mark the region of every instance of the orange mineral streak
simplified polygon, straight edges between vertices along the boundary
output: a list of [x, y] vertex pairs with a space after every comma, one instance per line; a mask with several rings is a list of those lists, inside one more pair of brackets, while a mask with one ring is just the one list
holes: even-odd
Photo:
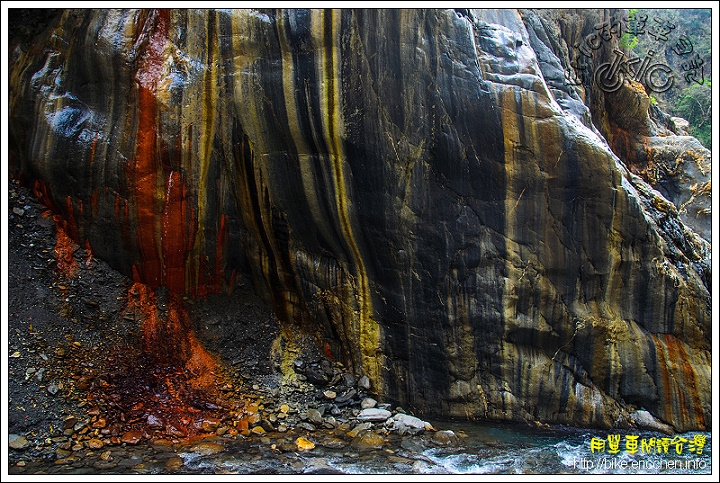
[[681, 342], [674, 336], [669, 334], [654, 336], [657, 358], [657, 365], [660, 375], [659, 391], [665, 404], [662, 410], [666, 419], [676, 419], [692, 426], [705, 426], [704, 414], [701, 408], [701, 401], [695, 385], [695, 371], [688, 360], [688, 356]]
[[141, 261], [134, 267], [140, 277], [134, 281], [146, 283], [154, 287], [161, 286], [162, 268], [161, 255], [157, 240], [159, 235], [160, 209], [156, 204], [157, 182], [157, 173], [160, 166], [157, 145], [158, 134], [157, 117], [157, 85], [161, 79], [163, 67], [163, 54], [167, 40], [167, 26], [168, 16], [167, 12], [153, 13], [154, 17], [148, 20], [148, 24], [154, 22], [154, 26], [141, 29], [141, 35], [148, 35], [148, 39], [139, 39], [138, 43], [146, 41], [135, 77], [138, 84], [138, 126], [136, 155], [134, 160], [129, 163], [128, 176], [132, 189], [133, 203], [137, 218], [137, 242]]
[[696, 423], [704, 427], [705, 423], [704, 413], [701, 408], [701, 401], [696, 386], [695, 381], [696, 377], [694, 368], [688, 359], [688, 355], [684, 345], [679, 339], [672, 335], [668, 334], [663, 338], [669, 355], [668, 359], [673, 363], [672, 368], [677, 375], [676, 380], [683, 390], [678, 391], [679, 407], [683, 412], [682, 419], [688, 421], [693, 425]]
[[104, 393], [119, 394], [118, 410], [110, 418], [117, 424], [124, 425], [125, 430], [136, 429], [142, 425], [131, 428], [124, 422], [143, 419], [153, 426], [144, 430], [152, 430], [159, 438], [168, 437], [190, 440], [210, 435], [222, 420], [227, 419], [230, 409], [243, 406], [236, 401], [231, 401], [220, 395], [217, 389], [226, 383], [217, 360], [204, 349], [192, 332], [190, 319], [179, 298], [167, 290], [155, 292], [146, 284], [134, 283], [127, 293], [126, 316], [130, 315], [141, 323], [142, 350], [130, 364], [127, 372], [114, 377], [111, 385]]
[[188, 255], [192, 249], [195, 242], [196, 224], [196, 213], [187, 200], [187, 189], [186, 184], [178, 172], [171, 172], [166, 183], [165, 198], [162, 220], [162, 241], [163, 263], [162, 280], [171, 292], [177, 293], [186, 292], [186, 263]]
[[205, 282], [187, 276], [194, 273], [188, 262], [189, 254], [194, 250], [198, 227], [197, 210], [189, 197], [187, 183], [181, 170], [171, 168], [168, 162], [160, 131], [158, 93], [158, 85], [163, 80], [168, 32], [169, 14], [165, 9], [151, 12], [137, 42], [143, 46], [138, 69], [135, 76], [138, 87], [138, 128], [135, 158], [129, 163], [127, 173], [131, 189], [131, 209], [133, 215], [139, 259], [133, 266], [133, 281], [147, 284], [154, 288], [165, 286], [173, 293], [192, 293], [204, 295], [219, 291], [214, 280], [208, 287], [196, 288]]
[[59, 274], [67, 279], [72, 279], [76, 275], [78, 268], [78, 264], [73, 255], [77, 247], [74, 240], [78, 240], [78, 230], [75, 220], [72, 201], [68, 196], [66, 200], [67, 219], [63, 218], [57, 206], [53, 203], [49, 187], [42, 180], [35, 180], [33, 187], [33, 193], [36, 198], [48, 208], [42, 214], [43, 217], [52, 217], [56, 227], [56, 241], [54, 249], [54, 253], [56, 258], [56, 269]]
[[633, 165], [638, 162], [637, 155], [632, 147], [631, 137], [628, 131], [614, 124], [611, 127], [611, 133], [610, 140], [612, 149], [625, 163]]
[[[64, 228], [70, 237], [74, 240], [79, 241], [80, 239], [78, 227], [75, 215], [74, 205], [70, 196], [66, 197], [66, 210], [67, 216], [65, 221], [64, 219]], [[80, 219], [82, 219], [82, 202], [78, 200], [78, 214]]]
[[168, 293], [165, 300], [158, 307], [158, 297], [148, 285], [136, 282], [130, 289], [127, 308], [141, 315], [143, 336], [143, 353], [156, 366], [174, 366], [186, 369], [192, 376], [191, 383], [193, 387], [215, 393], [216, 377], [219, 373], [219, 368], [214, 358], [202, 346], [194, 335], [189, 318], [177, 296], [172, 293]]
[[78, 264], [73, 255], [76, 246], [72, 240], [62, 227], [62, 218], [58, 215], [54, 215], [53, 218], [56, 223], [56, 243], [54, 249], [56, 260], [56, 267], [58, 272], [67, 279], [71, 279], [75, 277], [78, 269]]

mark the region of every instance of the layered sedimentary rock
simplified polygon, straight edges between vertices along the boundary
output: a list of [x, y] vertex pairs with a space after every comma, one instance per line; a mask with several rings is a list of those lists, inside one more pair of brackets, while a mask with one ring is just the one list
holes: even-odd
[[257, 290], [271, 300], [284, 331], [277, 345], [291, 357], [298, 338], [309, 333], [332, 356], [369, 377], [376, 394], [422, 413], [611, 427], [632, 424], [630, 413], [640, 408], [680, 430], [710, 427], [710, 245], [682, 222], [677, 207], [635, 174], [614, 153], [597, 121], [601, 108], [549, 78], [548, 64], [562, 71], [563, 51], [542, 35], [550, 20], [515, 11], [349, 10], [93, 10], [67, 11], [25, 51], [16, 52], [10, 87], [11, 172], [25, 181], [64, 218], [68, 234], [138, 282], [196, 296], [231, 289], [237, 275], [252, 274]]
[[[678, 120], [662, 112], [651, 101], [652, 89], [686, 88], [688, 82], [682, 78], [682, 71], [674, 71], [665, 64], [648, 62], [645, 72], [654, 64], [656, 73], [652, 75], [625, 75], [625, 81], [610, 91], [598, 85], [597, 73], [603, 64], [610, 65], [620, 49], [619, 44], [624, 32], [630, 31], [628, 10], [533, 9], [520, 11], [532, 45], [536, 53], [544, 78], [560, 105], [586, 123], [591, 123], [609, 143], [613, 151], [631, 171], [641, 177], [675, 206], [683, 222], [707, 240], [711, 240], [711, 205], [710, 152], [696, 139], [688, 135]], [[679, 32], [671, 36], [655, 36], [659, 48], [665, 49], [676, 59], [677, 37], [694, 38], [693, 32]], [[662, 22], [663, 16], [653, 15], [648, 21], [647, 35]], [[625, 59], [631, 58], [653, 60], [645, 52], [626, 54]], [[635, 63], [633, 68], [640, 74], [642, 64]], [[646, 89], [635, 77], [649, 84]]]

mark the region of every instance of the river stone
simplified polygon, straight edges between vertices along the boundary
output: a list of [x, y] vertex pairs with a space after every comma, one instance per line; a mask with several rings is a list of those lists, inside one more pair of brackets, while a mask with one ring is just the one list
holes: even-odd
[[345, 403], [351, 399], [356, 395], [357, 395], [357, 391], [355, 389], [351, 389], [346, 392], [340, 396], [336, 397], [335, 401], [337, 404], [341, 404]]
[[315, 448], [315, 444], [311, 441], [303, 437], [298, 437], [295, 441], [296, 447], [297, 445], [298, 450], [303, 451], [307, 451], [311, 450]]
[[377, 405], [377, 401], [371, 397], [367, 397], [362, 400], [361, 404], [361, 408], [364, 409], [373, 408]]
[[357, 419], [361, 421], [374, 422], [383, 422], [387, 420], [392, 415], [390, 411], [382, 409], [372, 408], [363, 409], [358, 415]]
[[24, 449], [30, 445], [30, 444], [24, 436], [15, 434], [9, 434], [9, 444], [10, 448], [18, 450]]
[[180, 469], [184, 464], [184, 462], [182, 458], [176, 456], [168, 459], [165, 464], [165, 469], [171, 472], [174, 472]]
[[362, 376], [358, 381], [357, 383], [358, 387], [365, 390], [369, 390], [371, 387], [371, 382], [368, 376]]
[[408, 432], [408, 428], [405, 424], [400, 421], [389, 420], [393, 422], [392, 423], [390, 427], [391, 430], [397, 432], [398, 436], [403, 436], [407, 434]]
[[92, 425], [92, 427], [96, 429], [102, 429], [106, 427], [107, 425], [107, 419], [103, 417], [102, 417], [95, 421]]
[[351, 387], [355, 386], [357, 382], [357, 381], [356, 377], [352, 374], [351, 373], [347, 373], [343, 375], [343, 379], [346, 386]]
[[217, 428], [219, 426], [220, 420], [213, 418], [204, 418], [201, 422], [201, 429], [205, 432], [214, 432]]
[[347, 432], [347, 435], [352, 438], [356, 437], [360, 432], [371, 428], [372, 427], [372, 423], [368, 422], [364, 422], [355, 426], [354, 428]]
[[300, 422], [295, 426], [299, 429], [305, 430], [308, 431], [313, 432], [317, 429], [316, 428], [313, 424], [306, 422]]
[[455, 433], [451, 430], [442, 430], [437, 432], [433, 434], [432, 441], [436, 444], [443, 446], [449, 446], [454, 445], [458, 443], [459, 439]]
[[152, 428], [159, 428], [163, 427], [163, 421], [159, 418], [153, 414], [149, 414], [147, 418], [147, 425]]
[[79, 421], [77, 417], [71, 415], [66, 417], [63, 422], [63, 429], [70, 429], [74, 427]]
[[382, 446], [385, 442], [384, 438], [375, 432], [370, 430], [362, 430], [353, 440], [353, 445], [368, 446], [378, 448]]
[[92, 449], [99, 449], [103, 447], [104, 445], [103, 441], [97, 438], [92, 438], [86, 442], [87, 446]]
[[125, 467], [134, 467], [140, 464], [142, 464], [143, 460], [141, 456], [133, 454], [128, 457], [123, 459], [118, 462], [118, 466]]
[[423, 443], [423, 439], [412, 437], [404, 437], [401, 442], [401, 447], [404, 449], [409, 451], [413, 453], [421, 453], [427, 448]]
[[331, 449], [338, 449], [343, 448], [348, 445], [344, 440], [336, 437], [330, 437], [330, 438], [323, 440], [321, 443], [322, 446]]
[[202, 456], [207, 456], [218, 453], [224, 450], [224, 446], [220, 444], [216, 443], [208, 442], [202, 442], [192, 446], [190, 449], [191, 452], [198, 454]]
[[168, 436], [177, 437], [185, 437], [187, 434], [185, 430], [181, 428], [176, 428], [175, 426], [168, 424], [165, 428], [165, 432]]
[[323, 417], [321, 413], [316, 409], [312, 408], [307, 410], [306, 415], [308, 419], [311, 423], [316, 423], [314, 424], [320, 423], [323, 421]]
[[124, 443], [131, 444], [133, 445], [138, 443], [142, 438], [142, 432], [137, 430], [132, 430], [125, 433], [121, 436], [121, 441]]
[[647, 411], [643, 410], [637, 410], [630, 415], [639, 428], [659, 431], [668, 434], [674, 434], [674, 430], [666, 424], [660, 421]]
[[426, 422], [414, 416], [409, 415], [400, 413], [393, 417], [394, 420], [402, 423], [406, 426], [411, 428], [420, 429], [426, 429]]
[[74, 455], [72, 455], [65, 458], [63, 458], [55, 460], [54, 464], [57, 465], [71, 464], [79, 460], [80, 458]]

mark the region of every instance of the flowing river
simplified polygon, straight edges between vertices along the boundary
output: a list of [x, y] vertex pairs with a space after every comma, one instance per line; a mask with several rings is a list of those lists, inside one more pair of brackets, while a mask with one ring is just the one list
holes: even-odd
[[[458, 437], [451, 445], [439, 445], [432, 432], [411, 436], [386, 435], [382, 443], [374, 446], [350, 441], [330, 432], [296, 433], [292, 431], [238, 439], [216, 437], [185, 445], [147, 444], [114, 447], [98, 459], [100, 452], [60, 465], [51, 460], [26, 462], [22, 468], [16, 466], [10, 473], [35, 474], [93, 474], [198, 475], [241, 474], [291, 475], [312, 474], [358, 475], [365, 474], [429, 475], [476, 474], [548, 474], [571, 475], [614, 474], [711, 475], [711, 433], [692, 432], [671, 436], [660, 433], [633, 430], [621, 431], [593, 430], [559, 427], [534, 427], [523, 424], [493, 423], [471, 423], [463, 421], [432, 421], [437, 430], [453, 430]], [[300, 451], [294, 441], [301, 436], [314, 443], [313, 449]]]

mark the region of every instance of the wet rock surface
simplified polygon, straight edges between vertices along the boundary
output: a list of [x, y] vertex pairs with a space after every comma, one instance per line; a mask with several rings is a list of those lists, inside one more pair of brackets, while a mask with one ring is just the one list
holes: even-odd
[[[53, 262], [56, 233], [53, 220], [27, 190], [11, 180], [9, 194], [9, 316], [9, 403], [8, 472], [12, 475], [134, 475], [281, 474], [288, 475], [393, 473], [398, 474], [442, 474], [462, 472], [515, 473], [518, 469], [510, 456], [495, 457], [496, 452], [526, 451], [529, 431], [506, 447], [497, 440], [500, 433], [493, 429], [472, 441], [458, 423], [426, 421], [397, 406], [375, 398], [367, 379], [348, 372], [343, 365], [309, 352], [293, 361], [299, 378], [290, 382], [283, 379], [272, 356], [271, 345], [259, 333], [278, 331], [265, 304], [248, 290], [239, 302], [219, 296], [187, 301], [193, 315], [193, 329], [206, 348], [218, 357], [229, 382], [221, 387], [224, 404], [235, 403], [224, 417], [212, 418], [207, 407], [197, 408], [196, 417], [185, 426], [172, 427], [161, 413], [162, 404], [136, 409], [141, 424], [119, 421], [123, 416], [101, 403], [93, 385], [107, 389], [123, 365], [107, 363], [109, 359], [137, 349], [138, 322], [123, 310], [125, 297], [134, 285], [98, 260], [90, 261], [82, 248], [74, 251], [79, 267], [74, 279], [65, 280]], [[523, 472], [565, 472], [554, 449], [548, 457], [535, 457]], [[645, 412], [637, 412], [638, 425], [662, 431], [673, 431]], [[221, 320], [232, 316], [237, 333], [229, 335], [218, 329]], [[300, 377], [312, 367], [323, 382], [319, 387]], [[469, 453], [473, 458], [459, 468], [442, 462], [443, 457], [454, 463]], [[93, 278], [107, 281], [89, 291], [81, 280]], [[243, 347], [229, 343], [233, 336], [256, 342]], [[390, 417], [366, 422], [360, 415], [370, 413]], [[551, 429], [539, 426], [533, 430], [541, 440]], [[97, 308], [82, 301], [92, 295], [98, 302]], [[556, 427], [561, 435], [574, 435]]]
[[[298, 10], [64, 10], [48, 34], [17, 46], [10, 90], [11, 173], [27, 181], [60, 219], [55, 265], [65, 278], [38, 284], [33, 291], [67, 290], [67, 312], [80, 326], [100, 323], [99, 298], [79, 286], [88, 280], [86, 247], [134, 281], [108, 296], [124, 319], [102, 329], [119, 332], [135, 351], [117, 348], [102, 335], [64, 339], [61, 355], [80, 368], [78, 379], [59, 378], [38, 361], [26, 359], [20, 377], [41, 380], [48, 400], [85, 390], [98, 410], [88, 430], [134, 441], [143, 427], [149, 437], [181, 438], [216, 431], [250, 431], [258, 437], [293, 426], [265, 417], [242, 398], [245, 391], [276, 398], [288, 392], [300, 404], [335, 402], [316, 414], [287, 404], [304, 416], [296, 426], [315, 432], [372, 392], [379, 411], [387, 401], [397, 401], [416, 413], [605, 427], [628, 427], [639, 408], [679, 430], [706, 429], [712, 423], [711, 389], [710, 245], [682, 222], [681, 206], [693, 196], [702, 201], [711, 185], [679, 190], [678, 207], [623, 165], [621, 130], [661, 136], [643, 110], [623, 111], [624, 99], [646, 100], [632, 84], [609, 107], [603, 95], [584, 108], [580, 92], [561, 84], [569, 62], [567, 49], [612, 12], [595, 10], [548, 29], [515, 10], [382, 9]], [[273, 307], [273, 319], [263, 308], [207, 294], [222, 293], [245, 299], [245, 276]], [[649, 142], [648, 166], [672, 160], [676, 154]], [[109, 354], [102, 367], [85, 363], [92, 353]], [[27, 208], [17, 205], [12, 220], [27, 216]], [[229, 320], [223, 307], [249, 317]]]
[[158, 386], [155, 394], [120, 392], [124, 383], [140, 385], [147, 381], [127, 364], [141, 361], [142, 323], [127, 307], [127, 294], [134, 291], [133, 283], [75, 244], [72, 253], [78, 267], [72, 278], [58, 269], [56, 257], [57, 228], [50, 212], [26, 189], [11, 179], [9, 195], [9, 405], [9, 458], [11, 474], [144, 474], [197, 472], [199, 459], [219, 457], [242, 449], [248, 462], [274, 458], [288, 463], [276, 463], [275, 471], [291, 473], [323, 473], [335, 471], [319, 458], [297, 459], [296, 452], [307, 453], [325, 449], [368, 452], [384, 448], [393, 453], [407, 437], [419, 438], [417, 448], [430, 447], [434, 441], [419, 418], [405, 414], [403, 409], [373, 399], [367, 379], [348, 372], [344, 366], [318, 354], [307, 353], [293, 361], [297, 379], [286, 380], [272, 356], [272, 342], [280, 330], [267, 303], [255, 296], [250, 286], [239, 283], [234, 297], [219, 295], [184, 300], [192, 320], [192, 327], [204, 347], [217, 357], [227, 382], [219, 387], [223, 408], [215, 407], [209, 398], [195, 401], [194, 420], [171, 422], [163, 415], [171, 405], [171, 392], [181, 387], [182, 376], [175, 375], [175, 385]]

